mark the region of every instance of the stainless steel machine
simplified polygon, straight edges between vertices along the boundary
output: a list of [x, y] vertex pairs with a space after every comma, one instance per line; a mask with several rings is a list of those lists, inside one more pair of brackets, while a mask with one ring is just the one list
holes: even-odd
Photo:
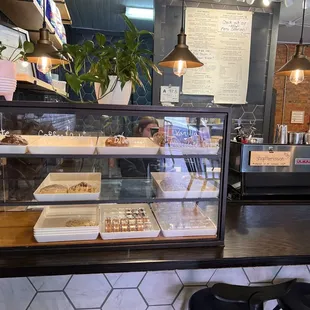
[[310, 145], [290, 145], [268, 144], [244, 144], [236, 142], [231, 142], [230, 152], [229, 175], [229, 185], [228, 187], [229, 197], [233, 199], [266, 199], [289, 200], [310, 199]]

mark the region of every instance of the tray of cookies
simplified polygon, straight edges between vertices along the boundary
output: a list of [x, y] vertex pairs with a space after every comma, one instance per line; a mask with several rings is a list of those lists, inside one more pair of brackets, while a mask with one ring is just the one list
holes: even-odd
[[99, 137], [97, 145], [97, 150], [99, 154], [113, 155], [117, 154], [122, 155], [156, 155], [160, 147], [150, 139], [145, 137], [126, 137], [122, 135], [118, 135], [111, 137]]
[[94, 154], [97, 142], [97, 137], [87, 137], [65, 136], [41, 136], [28, 146], [28, 151], [32, 154], [45, 154], [68, 155], [66, 154], [73, 155], [90, 155]]
[[19, 135], [11, 134], [9, 135], [0, 135], [0, 154], [25, 154], [29, 145], [39, 139], [39, 136], [33, 135]]
[[212, 179], [208, 180], [204, 174], [200, 174], [183, 172], [151, 172], [152, 179], [154, 188], [156, 189], [158, 199], [159, 198], [175, 198], [179, 199], [188, 198], [217, 198], [219, 194], [219, 180], [215, 181]]
[[97, 238], [99, 233], [99, 209], [98, 205], [85, 205], [81, 206], [49, 206], [45, 207], [34, 227], [34, 237], [39, 242], [67, 241], [82, 240], [93, 240]]
[[101, 173], [50, 173], [39, 186], [34, 193], [34, 196], [37, 201], [47, 202], [52, 201], [74, 201], [97, 200], [99, 199], [101, 188]]
[[217, 232], [217, 228], [213, 221], [209, 217], [205, 215], [196, 203], [192, 202], [187, 202], [183, 203], [179, 202], [172, 202], [167, 203], [153, 203], [151, 207], [159, 224], [163, 234], [166, 237], [200, 236], [216, 236]]
[[156, 237], [160, 234], [160, 229], [152, 213], [148, 204], [107, 204], [100, 206], [100, 234], [103, 239], [117, 239], [140, 238], [151, 238]]

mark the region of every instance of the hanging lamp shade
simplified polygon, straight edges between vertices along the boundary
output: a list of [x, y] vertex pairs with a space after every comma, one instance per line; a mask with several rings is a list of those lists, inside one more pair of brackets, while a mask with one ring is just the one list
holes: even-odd
[[173, 68], [176, 61], [186, 61], [187, 67], [188, 68], [195, 68], [203, 66], [203, 63], [199, 61], [189, 49], [187, 45], [186, 44], [186, 34], [182, 31], [178, 36], [178, 43], [175, 47], [163, 60], [159, 62], [159, 65], [165, 67]]
[[293, 71], [298, 70], [303, 70], [305, 76], [310, 76], [310, 63], [309, 59], [305, 56], [305, 50], [306, 46], [301, 44], [296, 45], [296, 50], [294, 55], [289, 62], [288, 62], [277, 71], [276, 75], [281, 76], [290, 76]]
[[34, 48], [34, 52], [26, 55], [28, 61], [32, 63], [37, 63], [38, 59], [41, 57], [46, 57], [50, 59], [52, 65], [60, 65], [65, 64], [70, 62], [66, 58], [60, 54], [58, 50], [54, 47], [53, 43], [50, 41], [49, 36], [49, 30], [44, 27], [39, 30], [39, 32], [40, 36], [38, 41]]

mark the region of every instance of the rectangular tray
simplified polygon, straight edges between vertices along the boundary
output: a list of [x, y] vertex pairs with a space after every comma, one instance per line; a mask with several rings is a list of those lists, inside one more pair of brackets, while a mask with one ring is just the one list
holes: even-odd
[[[54, 201], [76, 201], [95, 200], [99, 199], [101, 188], [101, 173], [50, 173], [39, 186], [34, 193], [34, 196], [37, 201], [47, 202]], [[40, 190], [44, 187], [49, 185], [56, 184], [63, 185], [69, 187], [77, 184], [83, 181], [98, 188], [98, 192], [92, 193], [76, 193], [54, 194], [40, 194]]]
[[93, 240], [97, 239], [99, 232], [84, 232], [86, 233], [78, 234], [74, 233], [70, 233], [62, 235], [34, 235], [35, 240], [40, 243], [45, 242], [51, 242], [70, 241], [76, 241]]
[[94, 154], [96, 146], [97, 141], [97, 137], [82, 137], [60, 136], [41, 136], [27, 147], [29, 152], [33, 154], [45, 154], [68, 155], [66, 154], [75, 155], [90, 155]]
[[[100, 206], [100, 234], [102, 239], [108, 239], [106, 240], [115, 239], [119, 239], [140, 238], [153, 238], [158, 236], [160, 232], [160, 229], [148, 204], [106, 204]], [[105, 220], [107, 216], [112, 212], [116, 213], [123, 210], [128, 208], [143, 208], [146, 212], [147, 215], [151, 222], [153, 230], [143, 231], [121, 232], [108, 232], [110, 233], [105, 232]]]
[[[19, 135], [28, 141], [28, 145], [0, 145], [0, 154], [25, 154], [27, 151], [29, 146], [37, 140], [39, 139], [39, 136], [35, 135]], [[0, 135], [0, 140], [1, 140], [5, 137], [4, 135]]]
[[[182, 207], [182, 203], [164, 204], [157, 204], [153, 203], [151, 206], [156, 218], [165, 237], [174, 237], [197, 236], [216, 236], [217, 232], [217, 228], [210, 218], [203, 214], [202, 210], [197, 206], [195, 211], [192, 215], [188, 215], [192, 212], [188, 207]], [[192, 223], [199, 223], [199, 221], [204, 224], [197, 228], [189, 228], [173, 227], [173, 225], [178, 224], [182, 222], [186, 225]], [[181, 208], [186, 208], [190, 211], [184, 215], [184, 209]], [[176, 207], [176, 204], [179, 204], [179, 207]]]
[[197, 190], [193, 189], [181, 191], [165, 191], [160, 184], [162, 180], [167, 177], [173, 177], [177, 180], [190, 175], [189, 173], [183, 172], [152, 172], [151, 174], [153, 182], [153, 185], [156, 189], [158, 199], [159, 198], [175, 198], [179, 199], [188, 198], [188, 199], [193, 198], [217, 198], [219, 194], [219, 190], [218, 183], [220, 181], [212, 181], [207, 180], [210, 186], [208, 190]]
[[105, 146], [105, 141], [109, 138], [107, 137], [99, 137], [97, 145], [97, 149], [99, 154], [112, 155], [116, 154], [125, 155], [155, 155], [158, 153], [159, 147], [158, 145], [154, 143], [151, 139], [142, 137], [142, 138], [129, 137], [128, 139], [129, 143], [129, 147], [125, 147], [109, 146], [110, 147]]

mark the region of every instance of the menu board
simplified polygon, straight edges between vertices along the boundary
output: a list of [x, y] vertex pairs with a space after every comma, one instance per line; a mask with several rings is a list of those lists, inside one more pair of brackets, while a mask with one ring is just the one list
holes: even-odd
[[222, 10], [195, 8], [186, 8], [186, 24], [187, 44], [194, 55], [205, 65], [201, 68], [189, 69], [183, 78], [183, 94], [208, 95], [213, 95], [215, 103], [228, 104], [245, 104], [247, 94], [249, 70], [252, 23], [252, 12], [244, 11]]

